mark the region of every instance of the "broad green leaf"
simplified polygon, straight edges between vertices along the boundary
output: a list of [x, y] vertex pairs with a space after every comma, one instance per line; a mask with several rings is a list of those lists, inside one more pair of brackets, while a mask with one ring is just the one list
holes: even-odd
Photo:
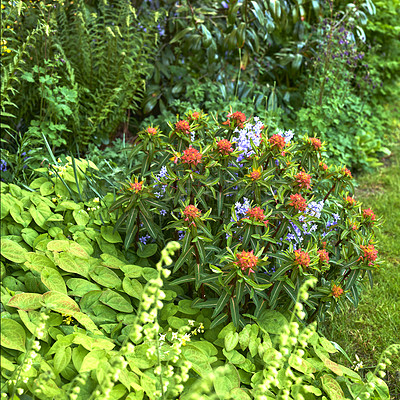
[[118, 293], [111, 290], [107, 290], [102, 293], [102, 294], [99, 299], [99, 301], [108, 306], [116, 310], [121, 312], [132, 313], [133, 311], [133, 307], [130, 302], [127, 301], [123, 296]]
[[58, 349], [58, 350], [55, 354], [53, 361], [54, 369], [55, 373], [58, 374], [65, 369], [70, 362], [71, 360], [71, 354], [72, 352], [71, 347], [62, 347]]
[[124, 272], [124, 273], [126, 277], [131, 278], [137, 278], [141, 276], [142, 276], [142, 271], [143, 267], [135, 265], [124, 265], [119, 268]]
[[98, 338], [94, 338], [86, 335], [86, 334], [79, 333], [73, 338], [73, 343], [81, 345], [85, 348], [90, 351], [98, 349], [107, 350], [112, 350], [115, 346], [115, 345], [111, 340]]
[[39, 234], [33, 229], [31, 228], [25, 228], [21, 230], [21, 235], [26, 243], [30, 246], [32, 247], [34, 241]]
[[108, 268], [100, 265], [101, 266], [96, 266], [92, 268], [89, 272], [90, 277], [96, 282], [102, 286], [110, 288], [115, 288], [120, 289], [122, 283], [119, 277], [112, 271]]
[[157, 251], [158, 246], [154, 243], [155, 244], [150, 244], [143, 246], [143, 249], [140, 249], [140, 247], [137, 251], [137, 255], [142, 258], [147, 258], [153, 256]]
[[237, 345], [239, 341], [239, 334], [236, 332], [228, 332], [228, 334], [226, 335], [224, 340], [225, 348], [228, 352], [234, 349]]
[[5, 195], [2, 195], [2, 196], [0, 204], [0, 219], [1, 219], [5, 218], [8, 214], [10, 210], [12, 205], [11, 205], [9, 200], [9, 196]]
[[146, 267], [142, 269], [142, 276], [146, 279], [144, 280], [148, 281], [159, 278], [158, 277], [158, 272], [156, 269], [148, 267]]
[[81, 312], [75, 312], [73, 316], [81, 325], [85, 327], [85, 329], [91, 332], [98, 334], [102, 334], [100, 330], [98, 329], [96, 325], [89, 316]]
[[184, 358], [192, 363], [192, 369], [196, 372], [202, 377], [206, 377], [212, 370], [211, 366], [208, 360], [209, 359], [202, 351], [195, 347], [190, 345], [182, 346], [182, 353]]
[[[21, 320], [24, 324], [27, 329], [33, 334], [35, 335], [39, 327], [43, 322], [42, 317], [40, 312], [36, 311], [31, 311], [27, 312], [22, 310], [18, 310], [18, 313]], [[42, 338], [40, 339], [47, 342], [48, 340], [48, 334], [47, 330], [44, 330], [44, 334]], [[47, 322], [47, 326], [49, 326], [48, 320]], [[61, 320], [62, 322], [62, 317]]]
[[45, 268], [51, 268], [56, 269], [56, 266], [53, 261], [49, 259], [46, 255], [36, 252], [28, 252], [25, 256], [27, 261], [23, 264], [32, 271], [35, 271], [41, 273], [41, 271]]
[[88, 223], [90, 219], [90, 217], [88, 213], [83, 209], [79, 209], [81, 210], [74, 210], [73, 213], [72, 213], [75, 220], [78, 225], [86, 226]]
[[96, 284], [87, 280], [79, 278], [71, 278], [66, 281], [67, 286], [69, 287], [71, 291], [69, 294], [72, 296], [82, 297], [83, 296], [87, 293], [93, 290], [98, 290], [102, 289]]
[[240, 381], [239, 374], [236, 368], [231, 364], [227, 364], [223, 366], [216, 369], [215, 374], [214, 386], [216, 394], [222, 399], [227, 398], [228, 394], [230, 393], [232, 389], [240, 387]]
[[283, 326], [288, 323], [287, 319], [280, 313], [274, 310], [265, 310], [260, 316], [257, 321], [258, 324], [262, 330], [268, 333], [275, 334], [279, 334], [281, 331]]
[[90, 352], [84, 357], [84, 358], [80, 367], [80, 373], [87, 372], [91, 371], [96, 369], [100, 361], [107, 360], [107, 352], [104, 350], [94, 350]]
[[112, 269], [121, 269], [121, 271], [123, 267], [126, 266], [125, 262], [121, 260], [116, 257], [109, 254], [101, 254], [100, 256], [103, 261], [103, 263], [102, 264]]
[[149, 356], [148, 350], [153, 344], [146, 342], [135, 347], [134, 352], [126, 355], [126, 359], [131, 367], [131, 369], [138, 368], [141, 370], [150, 368], [154, 366], [157, 362], [157, 358], [154, 354]]
[[242, 389], [237, 387], [237, 388], [232, 389], [229, 393], [229, 395], [231, 399], [240, 400], [251, 400], [251, 397]]
[[321, 380], [322, 386], [329, 396], [330, 400], [345, 400], [344, 392], [343, 391], [339, 384], [331, 375], [326, 374], [321, 377]]
[[295, 355], [296, 354], [292, 354], [289, 358], [288, 362], [291, 367], [305, 374], [311, 374], [316, 371], [316, 370], [313, 365], [307, 362], [307, 361], [300, 357]]
[[107, 242], [112, 243], [122, 243], [122, 240], [120, 235], [118, 232], [114, 232], [114, 228], [111, 226], [102, 226], [100, 231], [102, 236]]
[[122, 284], [123, 285], [123, 289], [125, 293], [132, 297], [136, 298], [140, 300], [142, 297], [143, 291], [143, 287], [141, 283], [137, 280], [135, 279], [130, 279], [127, 277], [125, 277]]
[[240, 347], [243, 351], [244, 350], [248, 347], [250, 339], [251, 329], [251, 325], [246, 325], [243, 329], [239, 334], [239, 341]]
[[54, 191], [54, 186], [52, 182], [46, 181], [48, 182], [43, 183], [40, 187], [40, 194], [43, 196], [47, 196], [53, 193]]
[[337, 350], [331, 342], [325, 338], [321, 336], [319, 338], [320, 345], [321, 344], [325, 350], [326, 351], [329, 353], [336, 353], [337, 351]]
[[47, 250], [55, 252], [64, 252], [69, 250], [70, 246], [70, 241], [66, 240], [52, 240], [54, 241], [50, 241], [47, 245]]
[[7, 306], [13, 307], [17, 308], [21, 310], [28, 311], [34, 310], [42, 307], [42, 295], [37, 293], [21, 293], [15, 295], [8, 301]]
[[67, 289], [63, 278], [59, 272], [55, 269], [47, 267], [45, 267], [41, 272], [41, 280], [45, 286], [50, 290], [48, 291], [53, 291], [62, 293], [67, 294]]
[[2, 369], [4, 369], [12, 372], [16, 370], [17, 365], [12, 363], [11, 361], [2, 355], [0, 357], [0, 361]]
[[33, 219], [39, 227], [44, 228], [45, 228], [46, 223], [47, 221], [53, 214], [49, 206], [43, 202], [41, 202], [36, 208], [33, 204], [29, 209], [29, 211]]
[[61, 313], [61, 314], [72, 315], [77, 312], [81, 312], [76, 302], [68, 296], [64, 294], [57, 292], [50, 291], [43, 294], [43, 302], [46, 307], [54, 311]]
[[192, 301], [190, 300], [180, 300], [178, 304], [178, 307], [179, 311], [185, 314], [192, 315], [198, 314], [199, 310], [197, 309], [192, 308], [191, 303], [192, 305]]
[[1, 346], [11, 349], [13, 349], [24, 352], [26, 351], [25, 347], [26, 337], [25, 331], [23, 327], [17, 322], [11, 319], [3, 318], [1, 321]]
[[315, 349], [315, 351], [317, 355], [322, 361], [326, 367], [335, 373], [340, 376], [343, 376], [343, 372], [341, 368], [340, 369], [340, 365], [330, 360], [321, 350], [317, 349]]
[[242, 354], [235, 350], [227, 351], [224, 349], [223, 348], [223, 353], [228, 361], [232, 363], [232, 364], [239, 365], [243, 364], [246, 360], [246, 359]]
[[2, 256], [11, 261], [17, 263], [22, 263], [26, 261], [25, 254], [26, 256], [27, 250], [14, 241], [7, 239], [2, 239], [1, 241], [0, 248], [0, 252]]
[[78, 259], [67, 252], [57, 255], [59, 256], [54, 258], [56, 262], [61, 269], [65, 271], [78, 274], [87, 278], [89, 277], [89, 265], [87, 261], [82, 259]]

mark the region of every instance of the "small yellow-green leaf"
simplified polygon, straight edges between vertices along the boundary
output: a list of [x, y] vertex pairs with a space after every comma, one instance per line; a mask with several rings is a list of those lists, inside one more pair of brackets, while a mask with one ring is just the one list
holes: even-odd
[[13, 262], [18, 263], [22, 263], [26, 261], [25, 255], [27, 252], [27, 250], [14, 241], [7, 239], [2, 239], [1, 241], [0, 248], [0, 252], [2, 256]]
[[7, 306], [13, 307], [17, 308], [21, 310], [28, 311], [34, 310], [40, 308], [42, 305], [42, 295], [37, 293], [20, 293], [15, 295], [11, 298], [7, 304]]
[[71, 360], [71, 356], [72, 350], [71, 352], [71, 347], [60, 347], [55, 354], [54, 359], [54, 369], [56, 373], [57, 374], [58, 374], [65, 369], [70, 362]]
[[26, 340], [26, 336], [24, 328], [17, 322], [13, 320], [4, 317], [1, 321], [1, 346], [11, 349], [13, 349], [24, 352], [26, 351], [25, 344]]
[[122, 243], [122, 240], [120, 234], [116, 231], [115, 233], [112, 226], [102, 226], [101, 229], [101, 234], [102, 236], [107, 242], [112, 243]]
[[61, 292], [62, 293], [67, 294], [67, 291], [65, 283], [63, 278], [59, 272], [55, 269], [47, 267], [46, 267], [42, 270], [41, 275], [41, 280], [46, 287], [51, 291]]
[[79, 307], [75, 301], [68, 296], [64, 294], [57, 292], [50, 291], [43, 294], [43, 299], [44, 305], [54, 311], [58, 312], [62, 314], [72, 315], [77, 312], [81, 312], [80, 311]]
[[321, 382], [324, 389], [327, 393], [329, 396], [331, 400], [345, 400], [344, 392], [343, 391], [339, 384], [331, 375], [326, 374], [321, 377]]

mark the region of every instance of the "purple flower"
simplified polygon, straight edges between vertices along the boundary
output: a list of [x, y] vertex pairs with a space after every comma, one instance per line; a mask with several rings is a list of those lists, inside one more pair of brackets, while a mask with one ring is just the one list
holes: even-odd
[[237, 163], [248, 157], [255, 153], [252, 147], [252, 142], [255, 147], [257, 147], [261, 144], [261, 129], [263, 125], [261, 121], [256, 117], [254, 119], [256, 123], [254, 125], [247, 123], [242, 129], [236, 128], [234, 132], [239, 134], [238, 136], [233, 138], [233, 142], [237, 144], [238, 150], [242, 152], [237, 159]]
[[139, 239], [140, 242], [145, 245], [150, 238], [151, 240], [151, 236], [147, 234], [145, 236], [141, 236]]
[[180, 230], [178, 231], [179, 237], [178, 235], [178, 240], [183, 240], [185, 236], [185, 232]]
[[160, 211], [160, 215], [165, 216], [167, 213], [168, 212], [164, 209], [161, 209]]
[[5, 160], [1, 159], [0, 162], [0, 171], [7, 171], [7, 162]]
[[243, 215], [244, 216], [250, 207], [250, 200], [246, 198], [243, 198], [243, 204], [242, 204], [239, 202], [238, 201], [235, 205], [235, 212], [237, 217], [239, 217], [241, 215]]

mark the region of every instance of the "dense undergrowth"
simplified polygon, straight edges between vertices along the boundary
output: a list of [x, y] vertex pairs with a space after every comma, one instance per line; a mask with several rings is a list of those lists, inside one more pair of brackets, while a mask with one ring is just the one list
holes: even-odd
[[[399, 96], [399, 0], [354, 2], [250, 1], [77, 1], [2, 2], [1, 7], [1, 298], [1, 397], [17, 400], [137, 399], [350, 400], [393, 400], [399, 396], [398, 278], [399, 216], [398, 135], [389, 105]], [[385, 164], [374, 176], [365, 173]], [[371, 292], [366, 287], [377, 280]]]
[[[398, 327], [400, 323], [399, 314], [399, 269], [400, 261], [399, 254], [400, 200], [399, 195], [400, 181], [399, 148], [398, 144], [393, 144], [393, 156], [387, 159], [384, 167], [374, 174], [370, 175], [362, 175], [358, 180], [360, 184], [356, 191], [357, 198], [363, 201], [367, 201], [385, 219], [382, 229], [377, 238], [381, 245], [381, 251], [384, 261], [381, 268], [376, 274], [373, 289], [365, 291], [360, 302], [360, 306], [356, 309], [349, 307], [344, 314], [338, 315], [330, 325], [330, 330], [326, 332], [329, 338], [336, 340], [342, 344], [346, 352], [356, 364], [360, 364], [359, 374], [371, 370], [377, 364], [379, 355], [387, 346], [399, 341]], [[392, 399], [397, 399], [400, 395], [400, 358], [396, 356], [388, 370], [387, 382], [391, 390]], [[352, 364], [343, 356], [338, 358], [348, 366]], [[359, 361], [356, 361], [356, 354]], [[369, 286], [366, 281], [365, 285]]]

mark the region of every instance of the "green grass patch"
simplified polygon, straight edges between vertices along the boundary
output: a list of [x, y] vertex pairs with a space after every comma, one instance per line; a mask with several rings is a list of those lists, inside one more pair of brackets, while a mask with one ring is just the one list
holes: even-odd
[[[362, 299], [357, 309], [349, 307], [344, 313], [335, 316], [325, 329], [325, 333], [329, 339], [333, 340], [340, 344], [353, 361], [358, 356], [363, 365], [359, 372], [364, 374], [374, 370], [383, 351], [393, 343], [400, 343], [400, 147], [398, 139], [397, 144], [393, 146], [393, 155], [385, 161], [385, 165], [378, 171], [370, 175], [363, 175], [358, 178], [359, 186], [356, 192], [356, 198], [373, 209], [377, 216], [382, 216], [384, 221], [381, 230], [377, 235], [380, 254], [384, 261], [379, 270], [374, 275], [374, 285], [371, 290], [366, 279], [366, 288], [363, 293]], [[390, 389], [391, 399], [400, 399], [400, 354], [392, 356], [392, 364], [388, 369], [386, 379]], [[346, 365], [346, 358], [342, 355], [338, 355], [337, 360]]]

